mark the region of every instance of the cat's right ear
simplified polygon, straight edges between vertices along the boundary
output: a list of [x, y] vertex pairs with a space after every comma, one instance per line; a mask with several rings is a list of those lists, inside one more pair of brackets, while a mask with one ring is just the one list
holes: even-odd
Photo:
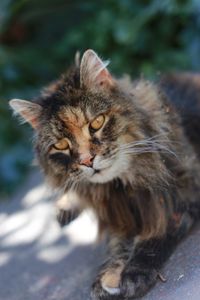
[[39, 104], [31, 102], [24, 100], [14, 99], [10, 101], [9, 100], [9, 104], [13, 110], [15, 115], [20, 115], [22, 122], [28, 122], [34, 129], [38, 129], [39, 125], [39, 119], [41, 115], [42, 109], [42, 108]]
[[81, 62], [80, 67], [80, 82], [81, 86], [84, 86], [91, 90], [95, 90], [95, 91], [108, 89], [114, 87], [115, 85], [115, 81], [112, 77], [107, 68], [109, 61], [102, 61], [99, 57], [93, 50], [89, 49], [84, 52]]

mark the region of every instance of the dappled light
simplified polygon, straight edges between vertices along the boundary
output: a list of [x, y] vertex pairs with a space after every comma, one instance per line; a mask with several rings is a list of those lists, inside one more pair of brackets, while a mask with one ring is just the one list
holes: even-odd
[[[92, 273], [91, 267], [87, 269], [87, 264], [92, 261], [94, 272], [98, 264], [95, 258], [96, 254], [102, 255], [102, 251], [97, 247], [92, 246], [96, 239], [97, 231], [97, 225], [94, 217], [90, 211], [84, 213], [67, 227], [61, 229], [56, 220], [55, 213], [55, 205], [53, 199], [53, 193], [45, 184], [41, 183], [43, 180], [40, 174], [36, 173], [30, 176], [26, 186], [24, 186], [24, 190], [15, 195], [13, 200], [8, 203], [2, 203], [0, 217], [0, 271], [4, 276], [4, 280], [10, 280], [11, 272], [16, 279], [10, 281], [11, 288], [4, 288], [0, 293], [0, 299], [12, 300], [17, 299], [21, 300], [21, 292], [28, 295], [27, 299], [33, 298], [39, 293], [38, 299], [46, 299], [46, 293], [50, 293], [56, 297], [60, 292], [61, 280], [63, 285], [65, 285], [65, 279], [69, 288], [68, 293], [75, 288], [74, 280], [83, 284], [82, 275], [86, 278], [88, 289], [92, 280], [90, 273]], [[24, 286], [20, 292], [15, 285]], [[89, 261], [87, 255], [90, 255]], [[51, 287], [54, 286], [53, 292]], [[17, 292], [17, 296], [13, 295]], [[50, 297], [47, 299], [55, 299]], [[80, 247], [83, 247], [82, 252]]]
[[[96, 244], [97, 226], [94, 216], [90, 211], [83, 213], [80, 217], [64, 228], [60, 228], [55, 218], [55, 211], [54, 202], [48, 188], [41, 184], [42, 180], [41, 176], [36, 172], [30, 176], [23, 190], [16, 194], [12, 202], [6, 203], [1, 203], [0, 224], [0, 271], [2, 275], [0, 283], [0, 300], [20, 300], [24, 299], [33, 300], [66, 300], [77, 299], [75, 300], [89, 299], [90, 287], [95, 277], [96, 271], [105, 256], [104, 243]], [[200, 240], [198, 244], [200, 229], [196, 228], [192, 235], [184, 242], [179, 247], [166, 266], [162, 271], [167, 280], [165, 284], [158, 282], [157, 287], [150, 292], [144, 299], [149, 300], [157, 300], [162, 299], [169, 300], [188, 299], [183, 296], [189, 297], [192, 290], [193, 300], [198, 300], [199, 295], [198, 284], [200, 273], [199, 260], [200, 262]], [[9, 280], [9, 286], [6, 284]]]
[[0, 267], [8, 263], [11, 257], [11, 255], [9, 253], [5, 252], [1, 252], [0, 255]]

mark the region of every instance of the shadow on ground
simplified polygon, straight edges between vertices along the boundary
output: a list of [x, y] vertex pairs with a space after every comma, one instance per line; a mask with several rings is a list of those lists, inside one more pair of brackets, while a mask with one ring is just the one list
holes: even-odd
[[[84, 214], [77, 220], [73, 222], [70, 226], [61, 230], [55, 220], [55, 212], [54, 206], [44, 185], [41, 176], [36, 171], [29, 178], [25, 187], [8, 202], [1, 203], [0, 208], [0, 300], [88, 300], [90, 288], [98, 268], [105, 255], [105, 249], [104, 245], [95, 246], [96, 226], [95, 222], [90, 215]], [[149, 300], [200, 300], [200, 229], [198, 226], [186, 240], [181, 243], [162, 271], [163, 276], [167, 279], [166, 283], [158, 282], [156, 286], [142, 299]]]

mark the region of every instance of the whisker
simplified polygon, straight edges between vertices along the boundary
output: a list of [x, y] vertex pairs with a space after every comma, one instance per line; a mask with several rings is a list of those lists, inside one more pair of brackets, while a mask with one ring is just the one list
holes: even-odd
[[160, 135], [156, 135], [152, 137], [139, 141], [137, 141], [121, 145], [120, 147], [120, 151], [121, 151], [125, 154], [131, 154], [150, 153], [163, 152], [168, 153], [178, 158], [175, 152], [168, 147], [165, 143], [169, 144], [169, 139], [158, 139], [158, 136], [161, 136], [161, 133]]
[[120, 148], [126, 148], [138, 146], [143, 146], [147, 145], [148, 146], [155, 145], [164, 146], [163, 143], [171, 144], [175, 144], [175, 143], [180, 145], [182, 143], [180, 143], [176, 141], [172, 141], [168, 139], [162, 139], [158, 140], [154, 139], [154, 140], [145, 139], [145, 140], [138, 141], [134, 141], [126, 144], [120, 145]]
[[169, 149], [165, 147], [161, 146], [159, 148], [155, 148], [149, 147], [140, 148], [136, 149], [138, 148], [121, 149], [121, 152], [124, 154], [134, 154], [151, 153], [155, 153], [162, 152], [170, 154], [176, 157], [177, 158], [178, 158], [176, 154], [176, 153]]

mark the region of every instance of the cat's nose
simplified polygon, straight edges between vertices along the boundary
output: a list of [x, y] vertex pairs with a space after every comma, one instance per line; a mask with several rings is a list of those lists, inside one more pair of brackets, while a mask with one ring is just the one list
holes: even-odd
[[84, 165], [88, 167], [92, 167], [93, 166], [93, 162], [95, 155], [87, 154], [89, 155], [81, 155], [80, 158], [80, 162], [79, 160], [80, 165]]

